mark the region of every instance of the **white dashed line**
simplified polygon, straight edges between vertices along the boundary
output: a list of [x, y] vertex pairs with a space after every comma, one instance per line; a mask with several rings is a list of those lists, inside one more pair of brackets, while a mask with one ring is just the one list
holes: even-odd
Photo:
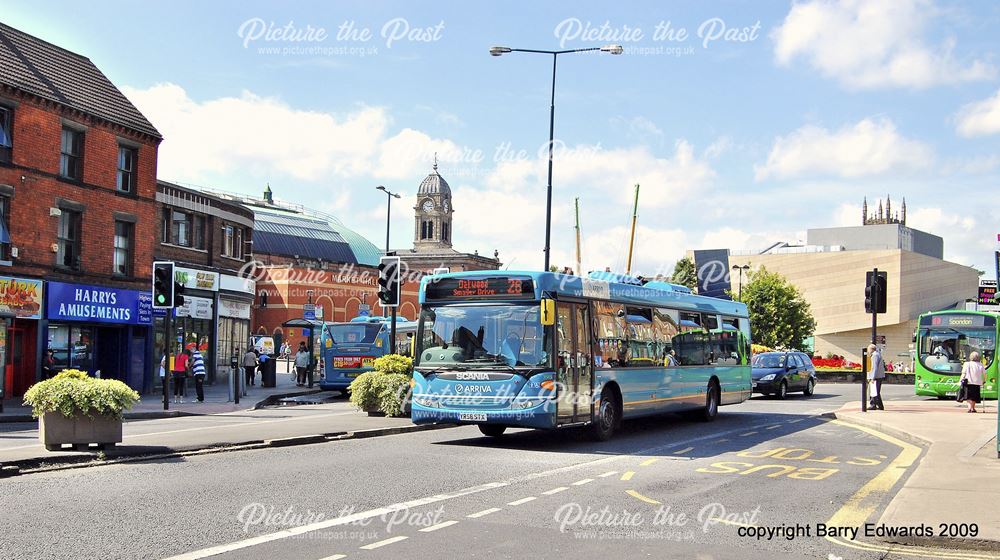
[[589, 478], [572, 483], [572, 486], [578, 486], [586, 484], [593, 481], [595, 479]]
[[759, 433], [756, 431], [751, 431], [739, 435], [742, 437], [744, 437], [756, 434]]
[[398, 542], [405, 540], [409, 537], [401, 535], [359, 547], [363, 550], [372, 550]]
[[773, 425], [771, 426], [767, 426], [765, 429], [769, 430], [779, 428], [782, 426], [778, 425]]
[[501, 508], [491, 508], [476, 513], [470, 514], [465, 517], [470, 518], [478, 518], [483, 517], [490, 514], [501, 511]]
[[541, 493], [544, 495], [552, 495], [563, 491], [568, 490], [568, 487], [563, 486], [563, 487], [554, 488], [554, 489], [543, 492]]
[[533, 496], [529, 497], [528, 497], [513, 501], [508, 503], [508, 505], [512, 506], [516, 506], [536, 500], [537, 498]]
[[611, 471], [598, 475], [599, 478], [603, 478], [612, 476], [617, 474], [619, 472], [617, 471]]
[[459, 522], [456, 520], [451, 520], [449, 521], [443, 522], [435, 525], [424, 528], [419, 530], [421, 532], [431, 532], [451, 526], [456, 524]]
[[686, 453], [694, 449], [694, 447], [689, 447], [676, 451], [674, 451], [673, 454], [677, 455]]
[[347, 555], [343, 554], [337, 554], [330, 556], [320, 559], [321, 560], [340, 560], [347, 557]]

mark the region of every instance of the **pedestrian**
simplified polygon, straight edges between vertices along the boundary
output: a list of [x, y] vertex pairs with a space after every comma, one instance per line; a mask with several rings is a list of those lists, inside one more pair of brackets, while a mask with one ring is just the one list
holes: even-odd
[[870, 407], [874, 410], [885, 410], [881, 395], [881, 385], [886, 376], [885, 365], [880, 352], [876, 345], [871, 344], [867, 347], [870, 359], [870, 366], [868, 374], [868, 380], [872, 385], [872, 392], [870, 400]]
[[243, 358], [242, 363], [245, 372], [246, 384], [252, 386], [255, 384], [255, 369], [258, 364], [258, 358], [253, 348], [249, 348]]
[[197, 402], [204, 403], [204, 382], [207, 374], [203, 356], [200, 350], [196, 348], [191, 355], [191, 368], [195, 384], [197, 398]]
[[968, 361], [964, 363], [960, 380], [961, 386], [958, 395], [958, 402], [965, 401], [968, 406], [968, 413], [977, 413], [976, 404], [981, 402], [981, 386], [984, 380], [985, 369], [980, 360], [980, 355], [978, 351], [974, 351], [970, 353]]
[[54, 352], [52, 349], [48, 349], [45, 357], [42, 362], [42, 369], [43, 379], [49, 379], [55, 374], [56, 364], [54, 357]]
[[189, 364], [189, 350], [185, 349], [174, 358], [172, 373], [173, 371], [174, 391], [174, 403], [183, 403], [182, 399], [185, 395], [185, 384], [187, 372]]
[[306, 375], [310, 360], [310, 356], [306, 347], [305, 342], [301, 342], [296, 353], [294, 362], [297, 374], [297, 386], [302, 386], [306, 384]]

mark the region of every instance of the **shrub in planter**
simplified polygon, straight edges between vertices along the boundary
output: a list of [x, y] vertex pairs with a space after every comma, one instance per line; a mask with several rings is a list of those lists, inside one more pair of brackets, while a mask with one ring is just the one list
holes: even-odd
[[24, 403], [32, 407], [32, 415], [39, 418], [39, 437], [48, 450], [58, 449], [62, 444], [86, 445], [91, 443], [104, 444], [114, 444], [122, 441], [121, 422], [123, 412], [130, 409], [139, 399], [139, 394], [120, 381], [94, 378], [79, 370], [64, 370], [52, 378], [35, 384], [25, 393]]
[[380, 411], [389, 416], [400, 416], [404, 411], [412, 368], [412, 361], [409, 357], [396, 355], [387, 355], [375, 360], [373, 365], [374, 371], [363, 373], [354, 380], [349, 389], [351, 402], [360, 409], [369, 412]]

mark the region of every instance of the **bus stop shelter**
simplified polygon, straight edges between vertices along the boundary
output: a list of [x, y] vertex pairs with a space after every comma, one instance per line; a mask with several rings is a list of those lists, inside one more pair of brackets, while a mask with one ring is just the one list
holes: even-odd
[[288, 328], [307, 329], [309, 335], [305, 336], [307, 348], [310, 358], [307, 368], [307, 383], [309, 388], [312, 388], [314, 384], [314, 373], [319, 362], [320, 350], [321, 352], [319, 337], [321, 330], [325, 326], [325, 321], [309, 319], [298, 318], [287, 321], [282, 324], [282, 328]]

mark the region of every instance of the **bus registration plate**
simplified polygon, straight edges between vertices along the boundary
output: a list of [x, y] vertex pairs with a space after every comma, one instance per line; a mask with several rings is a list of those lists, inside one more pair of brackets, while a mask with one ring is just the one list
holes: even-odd
[[459, 413], [459, 421], [487, 421], [487, 415], [484, 413]]

